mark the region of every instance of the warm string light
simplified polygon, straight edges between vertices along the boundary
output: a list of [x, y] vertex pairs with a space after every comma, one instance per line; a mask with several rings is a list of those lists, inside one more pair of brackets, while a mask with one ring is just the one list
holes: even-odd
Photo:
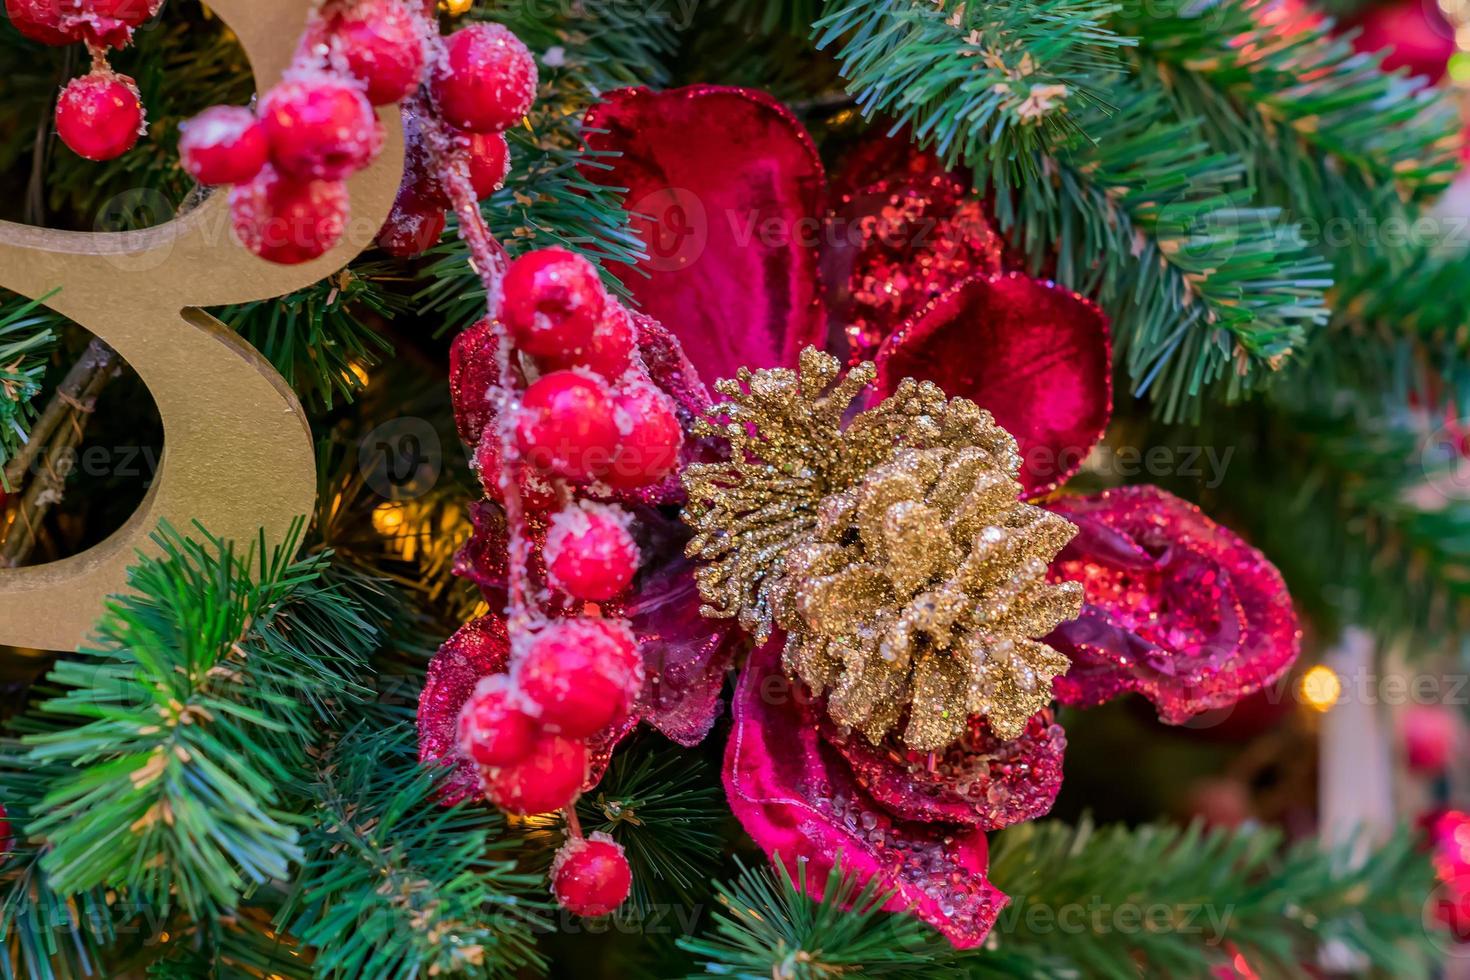
[[1325, 713], [1337, 704], [1342, 694], [1341, 680], [1332, 668], [1320, 664], [1312, 667], [1302, 676], [1298, 684], [1298, 691], [1301, 702], [1313, 710]]

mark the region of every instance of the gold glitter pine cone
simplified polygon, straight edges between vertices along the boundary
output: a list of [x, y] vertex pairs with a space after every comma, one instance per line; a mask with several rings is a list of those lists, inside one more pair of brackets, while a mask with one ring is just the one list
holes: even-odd
[[1078, 583], [1048, 584], [1046, 567], [1077, 530], [1065, 519], [1018, 499], [1020, 458], [1015, 441], [987, 412], [964, 398], [949, 399], [935, 384], [904, 379], [891, 397], [843, 422], [850, 406], [877, 374], [869, 362], [843, 373], [839, 360], [810, 347], [800, 355], [799, 369], [744, 370], [715, 386], [728, 399], [699, 424], [701, 434], [721, 437], [731, 445], [728, 461], [690, 465], [683, 478], [690, 499], [683, 517], [694, 533], [686, 551], [705, 563], [695, 572], [705, 617], [733, 619], [764, 643], [775, 626], [787, 631], [784, 668], [823, 694], [833, 721], [856, 728], [875, 744], [906, 719], [901, 739], [911, 750], [938, 750], [960, 737], [970, 714], [985, 715], [998, 738], [1015, 739], [1030, 716], [1051, 701], [1051, 680], [1068, 668], [1068, 659], [1036, 639], [1079, 613], [1083, 596]]

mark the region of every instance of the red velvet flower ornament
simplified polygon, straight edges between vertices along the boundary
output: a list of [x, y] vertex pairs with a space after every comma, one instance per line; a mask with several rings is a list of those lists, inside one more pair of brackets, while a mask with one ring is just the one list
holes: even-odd
[[[660, 94], [637, 88], [610, 93], [586, 120], [591, 147], [620, 154], [587, 178], [629, 190], [626, 202], [651, 257], [625, 281], [640, 307], [640, 352], [655, 383], [675, 399], [685, 431], [682, 464], [712, 450], [691, 437], [689, 422], [710, 406], [705, 384], [742, 368], [793, 367], [799, 350], [831, 335], [841, 354], [877, 360], [879, 397], [905, 376], [928, 380], [989, 410], [1020, 443], [1024, 496], [1037, 497], [1063, 484], [1102, 435], [1112, 409], [1107, 321], [1093, 303], [1053, 284], [1007, 270], [1001, 239], [965, 184], [906, 143], [877, 142], [852, 153], [832, 201], [811, 139], [791, 113], [762, 93], [698, 85]], [[980, 717], [944, 752], [916, 754], [890, 738], [877, 745], [832, 723], [821, 703], [783, 673], [778, 639], [751, 654], [738, 683], [724, 777], [731, 806], [755, 841], [776, 859], [806, 863], [809, 886], [819, 892], [834, 865], [895, 893], [891, 908], [910, 910], [962, 947], [982, 942], [1006, 898], [987, 878], [986, 832], [1047, 813], [1060, 785], [1065, 736], [1047, 709], [1034, 714], [1016, 740], [1000, 741]], [[1055, 688], [1064, 701], [1090, 703], [1133, 690], [1152, 698], [1170, 722], [1231, 701], [1281, 675], [1296, 653], [1296, 622], [1278, 574], [1235, 536], [1162, 491], [1141, 488], [1051, 505], [1083, 529], [1051, 574], [1088, 584], [1085, 615], [1048, 639], [1075, 662]], [[644, 563], [627, 597], [611, 604], [639, 636], [647, 678], [637, 713], [683, 744], [698, 742], [714, 721], [722, 679], [743, 641], [727, 621], [703, 618], [679, 528], [656, 505], [680, 502], [679, 487], [668, 481], [651, 494], [617, 498], [636, 505], [632, 525]], [[456, 348], [455, 406], [468, 442], [494, 422], [482, 399], [489, 354], [480, 340]], [[503, 549], [490, 511], [464, 563], [494, 600]], [[592, 749], [600, 759], [633, 723], [631, 718]]]

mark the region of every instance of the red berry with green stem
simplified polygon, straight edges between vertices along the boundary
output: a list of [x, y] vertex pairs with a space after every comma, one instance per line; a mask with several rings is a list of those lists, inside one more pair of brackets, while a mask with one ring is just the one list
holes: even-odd
[[601, 602], [612, 599], [623, 593], [632, 582], [639, 563], [639, 550], [629, 530], [630, 515], [613, 505], [583, 501], [567, 507], [552, 516], [544, 549], [544, 555], [550, 584], [573, 599]]
[[269, 144], [263, 127], [250, 109], [237, 106], [214, 106], [181, 124], [179, 146], [182, 165], [187, 172], [202, 184], [217, 185], [243, 183], [256, 177], [267, 163]]
[[503, 25], [482, 23], [468, 26], [449, 36], [444, 45], [443, 54], [431, 81], [431, 91], [444, 119], [456, 128], [471, 132], [491, 133], [505, 130], [525, 117], [534, 99], [537, 82], [537, 71], [534, 59], [524, 44]]
[[643, 678], [642, 660], [633, 634], [623, 623], [596, 617], [554, 621], [531, 638], [515, 673], [523, 697], [539, 711], [538, 718], [545, 727], [571, 737], [588, 737], [628, 717], [641, 690]]
[[58, 135], [64, 144], [84, 158], [95, 161], [111, 160], [132, 149], [144, 128], [144, 112], [136, 84], [132, 78], [103, 69], [72, 80], [62, 91], [55, 110], [55, 122]]
[[584, 838], [572, 838], [558, 851], [551, 868], [551, 890], [558, 903], [570, 912], [585, 917], [597, 917], [609, 914], [625, 901], [631, 889], [632, 877], [631, 867], [622, 847], [607, 833], [595, 832]]
[[587, 373], [572, 371], [557, 371], [541, 376], [525, 390], [515, 424], [519, 448], [530, 465], [575, 480], [586, 481], [606, 472], [612, 463], [619, 438], [611, 392], [601, 379]]

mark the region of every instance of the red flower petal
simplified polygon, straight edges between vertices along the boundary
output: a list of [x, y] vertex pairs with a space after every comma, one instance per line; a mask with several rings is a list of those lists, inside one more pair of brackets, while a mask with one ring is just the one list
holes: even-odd
[[499, 616], [487, 615], [466, 623], [440, 647], [430, 663], [418, 707], [419, 758], [421, 762], [437, 761], [454, 768], [440, 788], [442, 801], [446, 806], [481, 794], [477, 767], [460, 752], [457, 734], [458, 716], [481, 678], [507, 670], [509, 658], [509, 643], [505, 624]]
[[823, 344], [825, 315], [820, 300], [816, 252], [825, 176], [811, 138], [788, 110], [766, 94], [753, 90], [700, 85], [660, 93], [641, 88], [616, 90], [586, 115], [587, 143], [593, 151], [623, 154], [583, 170], [588, 180], [628, 190], [624, 203], [650, 255], [626, 281], [641, 309], [673, 330], [702, 377], [709, 380], [733, 376], [738, 367], [758, 368], [794, 364], [802, 347]]
[[921, 311], [889, 337], [877, 354], [879, 392], [889, 393], [904, 376], [937, 382], [950, 396], [963, 396], [986, 408], [1017, 439], [1024, 461], [1020, 479], [1028, 497], [1049, 492], [1074, 474], [1104, 432], [1111, 413], [1111, 342], [1106, 318], [1094, 304], [1053, 284], [1009, 273], [965, 280]]
[[749, 834], [774, 859], [782, 860], [795, 877], [798, 862], [805, 862], [808, 888], [819, 896], [834, 865], [840, 858], [844, 872], [863, 882], [876, 878], [882, 890], [895, 892], [886, 908], [912, 912], [939, 930], [958, 948], [974, 947], [985, 939], [1006, 899], [987, 879], [988, 850], [984, 833], [969, 827], [896, 820], [864, 791], [840, 755], [820, 737], [805, 691], [785, 678], [779, 666], [781, 639], [753, 653], [742, 675], [733, 706], [734, 728], [727, 748], [724, 777], [729, 803]]
[[964, 737], [931, 760], [929, 754], [907, 750], [888, 742], [876, 748], [859, 733], [840, 733], [828, 718], [821, 720], [823, 737], [847, 760], [858, 780], [879, 804], [902, 820], [945, 821], [991, 831], [1046, 815], [1050, 810], [1061, 787], [1065, 734], [1048, 708], [1031, 717], [1019, 738], [1008, 742], [996, 740], [984, 718], [974, 716]]
[[1049, 507], [1079, 526], [1079, 533], [1051, 566], [1051, 579], [1082, 582], [1088, 596], [1081, 618], [1058, 627], [1046, 641], [1073, 658], [1073, 667], [1054, 683], [1058, 699], [1067, 704], [1093, 705], [1127, 692], [1141, 693], [1154, 703], [1163, 721], [1179, 725], [1200, 712], [1225, 707], [1275, 681], [1288, 669], [1299, 651], [1300, 627], [1280, 572], [1258, 551], [1192, 505], [1156, 487], [1135, 485], [1088, 497], [1061, 498]]

